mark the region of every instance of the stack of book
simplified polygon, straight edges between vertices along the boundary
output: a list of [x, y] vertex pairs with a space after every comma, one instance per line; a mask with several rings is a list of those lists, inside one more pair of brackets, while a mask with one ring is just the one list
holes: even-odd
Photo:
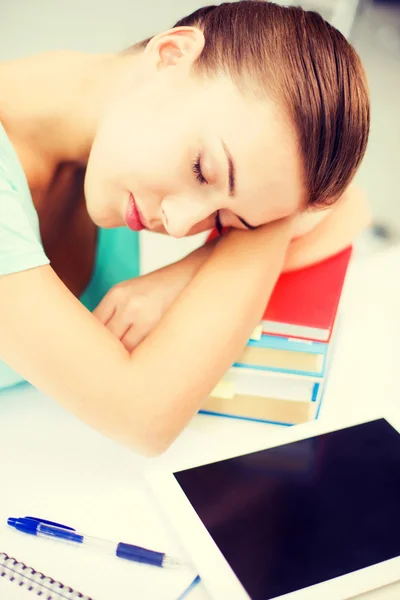
[[256, 329], [244, 350], [206, 400], [201, 411], [210, 414], [271, 422], [286, 425], [291, 425], [309, 421], [318, 417], [333, 355], [339, 303], [352, 249], [348, 248], [335, 256], [303, 269], [282, 274], [277, 282], [260, 324]]

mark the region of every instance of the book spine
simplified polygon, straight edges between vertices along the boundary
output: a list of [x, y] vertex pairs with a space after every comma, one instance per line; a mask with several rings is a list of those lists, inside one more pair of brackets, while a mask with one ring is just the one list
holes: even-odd
[[306, 376], [310, 376], [320, 380], [324, 379], [325, 363], [321, 372], [311, 371], [305, 371], [286, 369], [274, 367], [269, 367], [251, 364], [235, 362], [232, 367], [251, 369], [274, 373], [278, 373], [291, 375]]
[[261, 349], [266, 348], [274, 350], [279, 350], [312, 354], [321, 354], [326, 355], [330, 344], [306, 340], [302, 340], [293, 338], [267, 335], [262, 335], [259, 340], [251, 339], [247, 342], [247, 346]]
[[265, 423], [273, 425], [285, 426], [288, 427], [293, 425], [293, 423], [274, 421], [266, 419], [248, 417], [223, 413], [200, 409], [199, 413], [201, 414], [226, 418], [243, 420], [248, 421]]

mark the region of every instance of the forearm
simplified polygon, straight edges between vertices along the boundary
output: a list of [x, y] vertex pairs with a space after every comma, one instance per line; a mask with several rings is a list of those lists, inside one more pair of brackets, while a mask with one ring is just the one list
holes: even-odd
[[221, 238], [217, 238], [213, 240], [206, 243], [186, 256], [180, 261], [179, 261], [182, 266], [186, 269], [188, 273], [190, 272], [192, 276], [189, 278], [191, 279], [203, 265], [205, 262], [211, 255], [214, 249]]
[[84, 308], [60, 280], [49, 264], [0, 277], [0, 357], [13, 369], [85, 422], [106, 434], [147, 454], [154, 454], [166, 448], [201, 406], [202, 402], [243, 347], [259, 318], [281, 268], [290, 236], [288, 223], [270, 225], [253, 232], [232, 231], [217, 244], [211, 255], [150, 335], [130, 355], [115, 336]]
[[[371, 223], [371, 213], [364, 194], [354, 186], [350, 187], [337, 202], [324, 219], [308, 232], [291, 241], [282, 270], [287, 271], [297, 269], [322, 260], [340, 251], [352, 243], [355, 239]], [[182, 291], [209, 257], [220, 238], [217, 238], [194, 251], [181, 260], [168, 266], [163, 269], [165, 276], [171, 280], [178, 289]]]
[[203, 400], [230, 366], [246, 343], [254, 327], [258, 323], [276, 281], [281, 271], [287, 247], [290, 241], [292, 230], [290, 221], [281, 221], [263, 227], [253, 232], [231, 231], [218, 242], [209, 259], [197, 273], [168, 311], [160, 323], [131, 355], [132, 369], [139, 374], [141, 381], [146, 382], [147, 404], [146, 408], [148, 416], [147, 430], [152, 433], [153, 447], [157, 441], [159, 451], [168, 446], [202, 405]]
[[220, 238], [218, 238], [203, 245], [186, 256], [182, 259], [176, 262], [162, 268], [157, 272], [163, 276], [164, 283], [171, 283], [170, 288], [171, 292], [170, 303], [177, 297], [193, 278], [199, 270], [209, 258]]

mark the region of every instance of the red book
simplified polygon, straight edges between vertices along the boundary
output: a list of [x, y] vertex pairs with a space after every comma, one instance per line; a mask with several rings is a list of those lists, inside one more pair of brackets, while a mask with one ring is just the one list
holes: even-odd
[[[300, 338], [322, 342], [329, 342], [334, 325], [345, 277], [353, 249], [349, 247], [339, 253], [320, 262], [302, 269], [281, 274], [276, 284], [263, 316], [262, 327], [264, 334]], [[209, 238], [215, 237], [214, 231]]]

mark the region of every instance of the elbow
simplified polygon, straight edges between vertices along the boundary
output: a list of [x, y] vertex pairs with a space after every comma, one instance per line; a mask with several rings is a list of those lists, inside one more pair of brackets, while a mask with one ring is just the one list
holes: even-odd
[[157, 425], [154, 421], [147, 422], [147, 419], [141, 419], [137, 413], [126, 415], [122, 420], [120, 417], [111, 429], [110, 424], [98, 428], [105, 436], [113, 439], [118, 443], [128, 448], [135, 453], [148, 458], [154, 458], [159, 456], [166, 452], [175, 440], [179, 433], [177, 430], [175, 436], [169, 432], [165, 426]]
[[175, 440], [179, 433], [178, 431], [175, 436], [173, 435], [165, 429], [167, 428], [152, 426], [154, 427], [143, 428], [140, 436], [135, 435], [133, 440], [131, 437], [129, 444], [131, 448], [141, 455], [147, 458], [155, 458], [160, 456], [168, 450]]
[[175, 440], [168, 441], [157, 439], [148, 439], [141, 442], [139, 449], [136, 445], [136, 450], [143, 456], [147, 458], [156, 458], [160, 456], [166, 452], [173, 442]]
[[179, 410], [179, 399], [174, 397], [160, 398], [157, 393], [158, 401], [153, 401], [154, 393], [139, 394], [135, 389], [134, 402], [125, 403], [124, 409], [120, 414], [118, 420], [120, 433], [123, 433], [125, 444], [137, 453], [143, 456], [153, 458], [164, 454], [170, 447], [190, 420], [193, 415], [184, 410]]

